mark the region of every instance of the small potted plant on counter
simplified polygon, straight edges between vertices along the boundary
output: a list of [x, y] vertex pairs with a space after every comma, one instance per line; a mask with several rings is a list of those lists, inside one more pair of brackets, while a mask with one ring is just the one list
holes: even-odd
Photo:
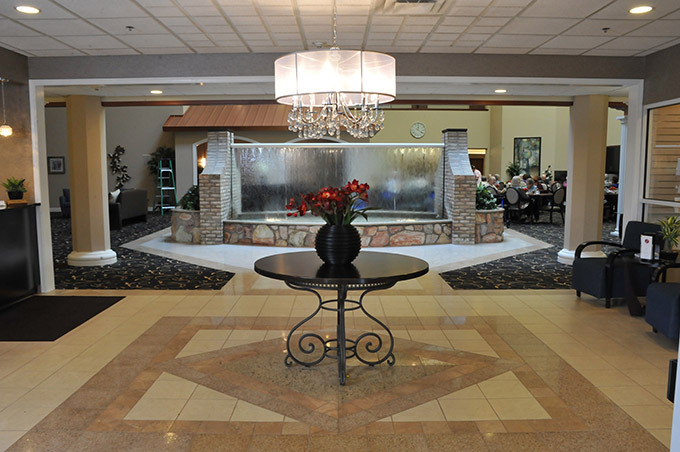
[[664, 249], [660, 254], [662, 259], [675, 261], [678, 254], [677, 249], [680, 238], [680, 219], [676, 216], [671, 216], [664, 220], [660, 220], [659, 223], [661, 227], [661, 233], [665, 241], [665, 245]]
[[10, 200], [19, 200], [23, 198], [23, 195], [27, 190], [24, 185], [25, 178], [20, 180], [13, 177], [9, 177], [2, 185], [6, 190]]

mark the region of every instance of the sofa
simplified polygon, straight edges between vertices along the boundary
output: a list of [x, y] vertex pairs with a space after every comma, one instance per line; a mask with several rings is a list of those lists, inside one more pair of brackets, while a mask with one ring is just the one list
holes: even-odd
[[146, 189], [122, 189], [114, 202], [109, 202], [109, 211], [110, 229], [114, 230], [121, 229], [124, 221], [131, 220], [146, 220], [148, 201]]
[[63, 218], [70, 218], [71, 214], [70, 213], [70, 188], [62, 188], [63, 195], [59, 197], [59, 200], [61, 212]]

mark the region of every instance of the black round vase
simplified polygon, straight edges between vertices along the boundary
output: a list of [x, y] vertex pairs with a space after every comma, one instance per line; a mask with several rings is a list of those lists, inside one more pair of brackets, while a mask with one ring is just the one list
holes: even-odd
[[21, 191], [8, 191], [8, 198], [11, 200], [16, 200], [23, 199], [23, 192]]
[[358, 256], [361, 246], [361, 238], [357, 229], [351, 225], [337, 225], [325, 224], [317, 233], [315, 243], [315, 249], [317, 254], [325, 263], [333, 265], [343, 265], [351, 263]]

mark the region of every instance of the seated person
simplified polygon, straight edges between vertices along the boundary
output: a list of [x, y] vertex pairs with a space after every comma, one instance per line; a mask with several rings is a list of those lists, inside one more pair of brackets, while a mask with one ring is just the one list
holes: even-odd
[[485, 181], [484, 186], [493, 186], [494, 188], [498, 188], [498, 183], [496, 177], [492, 175], [489, 175], [486, 182]]
[[526, 185], [522, 180], [520, 176], [518, 174], [517, 176], [513, 176], [511, 181], [510, 182], [510, 187], [519, 188], [524, 188]]
[[535, 184], [533, 179], [530, 178], [526, 180], [526, 188], [527, 194], [532, 195], [532, 194], [536, 194], [540, 193], [538, 188]]

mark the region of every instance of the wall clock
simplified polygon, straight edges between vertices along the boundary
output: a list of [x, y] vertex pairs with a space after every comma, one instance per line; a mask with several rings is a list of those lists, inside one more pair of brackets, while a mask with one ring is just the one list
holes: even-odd
[[426, 132], [426, 128], [424, 124], [420, 122], [414, 122], [410, 128], [410, 132], [413, 137], [417, 139], [421, 139], [425, 134]]

